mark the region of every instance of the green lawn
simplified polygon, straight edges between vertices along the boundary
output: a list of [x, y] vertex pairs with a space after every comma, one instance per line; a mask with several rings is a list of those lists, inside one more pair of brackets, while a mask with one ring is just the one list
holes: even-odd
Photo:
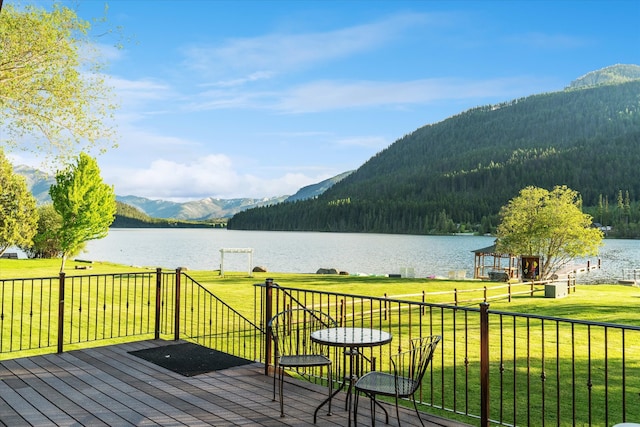
[[[490, 287], [502, 287], [501, 283], [466, 280], [460, 281], [432, 279], [421, 279], [304, 274], [270, 273], [260, 273], [251, 278], [241, 273], [228, 274], [223, 279], [214, 272], [201, 272], [189, 271], [189, 275], [212, 291], [217, 296], [233, 306], [244, 301], [253, 301], [253, 283], [264, 283], [264, 278], [271, 277], [282, 286], [370, 296], [385, 296], [410, 300], [421, 300], [420, 296], [404, 296], [418, 294], [425, 291], [425, 302], [442, 303], [453, 303], [453, 289], [469, 291], [480, 289], [484, 286]], [[513, 296], [511, 303], [504, 298], [489, 301], [491, 310], [506, 311], [593, 321], [616, 323], [640, 326], [640, 288], [628, 286], [612, 284], [610, 285], [577, 285], [576, 292], [562, 298], [545, 298], [543, 291], [535, 293], [533, 297], [526, 295]], [[476, 301], [459, 304], [466, 306], [478, 306], [484, 292], [479, 291], [462, 293], [464, 299], [475, 299]], [[506, 294], [506, 289], [487, 292], [489, 296]]]
[[[271, 278], [282, 286], [351, 294], [415, 300], [421, 300], [421, 296], [412, 296], [425, 292], [425, 301], [436, 303], [453, 303], [453, 289], [461, 290], [460, 300], [475, 300], [459, 304], [466, 306], [478, 306], [483, 295], [482, 286], [502, 288], [488, 291], [489, 297], [507, 293], [502, 283], [462, 280], [458, 281], [420, 278], [402, 278], [375, 276], [353, 276], [277, 273], [254, 273], [253, 278], [242, 272], [227, 272], [223, 278], [217, 271], [185, 271], [189, 275], [231, 306], [241, 311], [253, 309], [254, 283], [264, 283], [266, 278]], [[563, 298], [544, 298], [544, 292], [536, 292], [534, 296], [518, 295], [509, 302], [504, 298], [490, 301], [490, 309], [549, 316], [633, 325], [640, 326], [640, 288], [615, 284], [607, 285], [578, 285], [576, 291]], [[0, 259], [0, 279], [16, 278], [55, 277], [59, 274], [60, 260], [21, 260]], [[69, 260], [65, 272], [67, 276], [78, 275], [139, 272], [151, 270], [97, 261], [91, 264]], [[521, 286], [520, 291], [527, 289]]]
[[[61, 259], [0, 259], [0, 279], [28, 278], [57, 277], [60, 271]], [[72, 259], [66, 262], [65, 274], [70, 276], [75, 275], [102, 274], [145, 271], [149, 271], [149, 269], [132, 267], [123, 265], [103, 262], [95, 262], [89, 263], [76, 261]]]

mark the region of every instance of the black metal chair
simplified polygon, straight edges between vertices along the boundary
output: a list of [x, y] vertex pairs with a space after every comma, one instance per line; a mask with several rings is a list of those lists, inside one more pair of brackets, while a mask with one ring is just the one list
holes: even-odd
[[[355, 386], [354, 423], [357, 423], [357, 414], [359, 393], [363, 393], [371, 398], [371, 411], [372, 425], [375, 425], [375, 416], [376, 396], [379, 395], [395, 397], [396, 414], [398, 418], [398, 425], [400, 425], [400, 418], [398, 402], [400, 398], [411, 397], [416, 413], [422, 425], [424, 425], [416, 404], [415, 393], [421, 385], [422, 379], [432, 358], [437, 345], [442, 337], [434, 335], [411, 340], [409, 350], [392, 355], [390, 359], [391, 367], [391, 372], [374, 371], [367, 373], [357, 380]], [[385, 409], [386, 420], [388, 424], [388, 416]]]
[[[331, 414], [331, 398], [333, 390], [332, 377], [332, 362], [321, 346], [311, 341], [310, 333], [320, 329], [336, 327], [336, 322], [327, 314], [317, 310], [302, 308], [295, 308], [278, 313], [269, 322], [268, 326], [271, 330], [274, 346], [274, 384], [273, 401], [276, 401], [276, 379], [279, 379], [279, 392], [281, 417], [284, 417], [283, 391], [284, 377], [284, 370], [289, 367], [301, 375], [307, 375], [309, 368], [327, 367], [329, 388], [328, 410]], [[317, 409], [314, 415], [314, 424], [316, 421]]]

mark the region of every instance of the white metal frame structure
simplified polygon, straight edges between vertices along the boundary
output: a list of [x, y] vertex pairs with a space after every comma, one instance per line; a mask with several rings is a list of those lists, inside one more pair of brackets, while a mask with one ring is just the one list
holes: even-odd
[[219, 250], [221, 254], [220, 271], [220, 275], [224, 277], [224, 257], [225, 253], [248, 253], [248, 271], [249, 277], [253, 276], [252, 272], [253, 256], [253, 248], [223, 248]]

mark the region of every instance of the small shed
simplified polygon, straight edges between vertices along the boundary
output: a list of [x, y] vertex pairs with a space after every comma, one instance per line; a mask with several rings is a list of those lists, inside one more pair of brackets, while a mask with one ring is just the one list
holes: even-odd
[[502, 276], [506, 275], [507, 279], [519, 277], [518, 261], [518, 257], [512, 254], [505, 254], [496, 251], [496, 244], [487, 247], [479, 249], [473, 251], [475, 255], [474, 266], [474, 278], [486, 280], [490, 278], [490, 274], [502, 273]]

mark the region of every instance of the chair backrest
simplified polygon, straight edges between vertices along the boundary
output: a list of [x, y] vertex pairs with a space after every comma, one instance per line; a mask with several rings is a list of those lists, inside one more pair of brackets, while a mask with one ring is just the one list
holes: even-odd
[[410, 342], [410, 349], [391, 356], [391, 361], [394, 371], [396, 377], [403, 377], [411, 380], [411, 387], [403, 393], [408, 396], [414, 393], [420, 385], [427, 368], [433, 357], [436, 348], [442, 337], [434, 335], [413, 339]]
[[327, 314], [321, 311], [307, 308], [294, 308], [276, 314], [269, 322], [268, 326], [271, 330], [274, 346], [274, 356], [279, 357], [285, 355], [294, 355], [317, 354], [320, 348], [319, 344], [313, 343], [310, 339], [311, 332], [322, 329], [336, 327], [337, 325], [336, 321]]

